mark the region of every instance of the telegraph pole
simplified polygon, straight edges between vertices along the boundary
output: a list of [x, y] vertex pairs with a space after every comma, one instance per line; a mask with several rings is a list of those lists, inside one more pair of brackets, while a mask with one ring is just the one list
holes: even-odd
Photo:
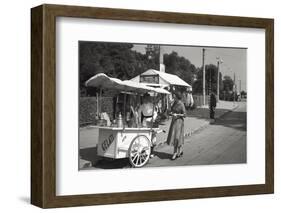
[[220, 70], [220, 64], [224, 63], [223, 62], [221, 58], [219, 57], [217, 57], [217, 70], [218, 68], [217, 73], [217, 101], [219, 101], [219, 92], [220, 78], [220, 74], [219, 76]]
[[163, 55], [161, 53], [161, 47], [159, 44], [159, 71], [161, 71], [161, 64], [163, 64]]
[[219, 102], [219, 68], [220, 62], [218, 59], [217, 64], [217, 99]]
[[236, 91], [236, 85], [235, 72], [234, 73], [234, 84], [233, 88], [234, 86], [233, 91], [233, 104], [235, 104], [235, 100], [236, 94], [235, 95]]
[[239, 92], [241, 96], [241, 78], [239, 81]]
[[205, 48], [203, 48], [202, 53], [202, 60], [203, 74], [203, 105], [205, 105], [205, 95], [206, 97], [205, 90]]

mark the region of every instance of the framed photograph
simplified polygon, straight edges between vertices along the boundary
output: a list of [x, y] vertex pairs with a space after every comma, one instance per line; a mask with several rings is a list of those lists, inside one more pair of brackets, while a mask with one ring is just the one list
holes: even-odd
[[31, 9], [31, 124], [31, 204], [44, 208], [171, 200], [273, 193], [274, 189], [274, 19], [209, 15], [164, 12], [54, 5], [42, 5]]

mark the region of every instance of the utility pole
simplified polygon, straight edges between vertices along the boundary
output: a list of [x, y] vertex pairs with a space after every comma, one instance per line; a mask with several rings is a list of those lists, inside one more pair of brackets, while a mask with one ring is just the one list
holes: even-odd
[[233, 92], [233, 104], [235, 104], [236, 88], [236, 84], [235, 73], [234, 71], [234, 79]]
[[162, 66], [164, 59], [163, 61], [163, 57], [161, 49], [161, 45], [159, 45], [159, 71], [163, 71], [161, 69], [161, 64]]
[[217, 57], [217, 70], [218, 68], [217, 75], [217, 101], [219, 101], [219, 89], [220, 79], [219, 76], [220, 78], [219, 72], [220, 74], [220, 64], [223, 63], [223, 62], [220, 57]]
[[219, 101], [219, 72], [220, 62], [218, 59], [217, 66], [217, 70], [218, 68], [217, 73], [217, 101]]
[[205, 88], [205, 48], [203, 48], [202, 53], [202, 61], [203, 75], [203, 105], [207, 104], [205, 102], [205, 95], [206, 97], [205, 91], [206, 93]]
[[159, 71], [161, 72], [165, 72], [164, 55], [164, 50], [162, 46], [160, 44], [159, 46]]
[[239, 93], [241, 96], [241, 78], [239, 81]]

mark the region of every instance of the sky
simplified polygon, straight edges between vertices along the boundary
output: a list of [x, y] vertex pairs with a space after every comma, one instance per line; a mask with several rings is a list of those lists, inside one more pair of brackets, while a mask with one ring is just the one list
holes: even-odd
[[[222, 74], [222, 76], [230, 75], [233, 80], [234, 72], [237, 86], [237, 90], [239, 91], [240, 80], [241, 82], [241, 90], [247, 91], [247, 83], [246, 85], [247, 77], [247, 48], [219, 47], [214, 47], [192, 46], [183, 46], [161, 45], [160, 50], [162, 54], [169, 53], [173, 51], [177, 52], [179, 56], [182, 56], [186, 58], [193, 64], [197, 67], [202, 67], [202, 49], [205, 48], [205, 64], [217, 64], [217, 58], [220, 58], [222, 63], [220, 65], [220, 71]], [[134, 44], [133, 50], [143, 53], [145, 53], [145, 49], [146, 45], [144, 44]]]

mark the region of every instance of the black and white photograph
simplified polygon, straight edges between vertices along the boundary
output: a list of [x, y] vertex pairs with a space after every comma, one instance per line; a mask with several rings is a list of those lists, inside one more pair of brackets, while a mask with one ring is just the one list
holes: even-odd
[[79, 166], [78, 170], [119, 169], [125, 169], [155, 167], [162, 167], [235, 164], [247, 164], [247, 47], [203, 46], [139, 43], [129, 43], [86, 41], [78, 41], [79, 65], [78, 69], [79, 83]]

